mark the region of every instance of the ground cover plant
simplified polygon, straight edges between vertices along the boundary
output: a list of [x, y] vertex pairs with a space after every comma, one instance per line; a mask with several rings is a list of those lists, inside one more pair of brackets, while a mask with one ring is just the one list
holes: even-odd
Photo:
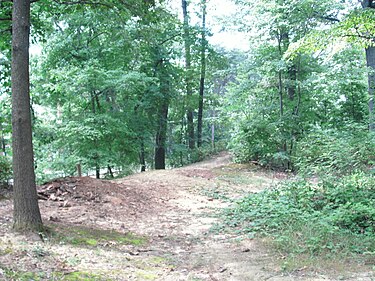
[[225, 211], [225, 219], [226, 225], [250, 236], [270, 237], [273, 246], [291, 258], [304, 258], [306, 263], [314, 259], [322, 260], [335, 258], [344, 261], [354, 261], [372, 264], [375, 257], [375, 176], [362, 172], [358, 172], [338, 178], [331, 175], [323, 178], [317, 183], [300, 179], [289, 181], [257, 193], [250, 194], [238, 201], [235, 206]]

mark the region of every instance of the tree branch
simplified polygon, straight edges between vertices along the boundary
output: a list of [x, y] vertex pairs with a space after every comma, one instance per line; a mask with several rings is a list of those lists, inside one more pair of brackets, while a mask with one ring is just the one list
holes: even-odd
[[103, 6], [108, 8], [112, 8], [112, 6], [108, 4], [101, 2], [98, 1], [98, 2], [82, 0], [70, 1], [65, 1], [53, 0], [54, 2], [58, 4], [71, 5], [78, 5], [82, 4], [87, 5], [99, 6]]
[[[0, 3], [13, 2], [13, 0], [0, 0]], [[38, 2], [40, 0], [30, 0], [30, 3]]]
[[374, 37], [372, 36], [367, 36], [359, 34], [345, 34], [341, 36], [346, 37], [351, 37], [360, 38], [373, 41], [374, 39]]
[[333, 22], [340, 22], [340, 20], [336, 18], [331, 16], [327, 16], [321, 15], [317, 12], [314, 12], [314, 16], [318, 17], [316, 18], [327, 20]]

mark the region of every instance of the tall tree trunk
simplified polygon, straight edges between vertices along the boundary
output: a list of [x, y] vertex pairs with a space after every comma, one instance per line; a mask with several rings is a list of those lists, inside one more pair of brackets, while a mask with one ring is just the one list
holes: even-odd
[[160, 109], [159, 116], [159, 120], [158, 129], [156, 135], [155, 159], [155, 169], [165, 169], [166, 142], [167, 134], [167, 122], [169, 105], [167, 101], [165, 100], [162, 105]]
[[0, 122], [0, 131], [1, 137], [0, 141], [1, 145], [1, 149], [4, 156], [7, 156], [6, 149], [6, 144], [4, 134], [5, 136], [4, 130], [2, 126], [1, 121]]
[[191, 59], [191, 44], [189, 28], [190, 28], [189, 23], [189, 19], [187, 7], [187, 0], [182, 0], [182, 6], [184, 23], [183, 25], [184, 33], [183, 35], [184, 39], [185, 51], [185, 65], [186, 75], [185, 79], [186, 83], [186, 92], [188, 100], [187, 113], [187, 117], [188, 125], [187, 123], [188, 137], [188, 145], [190, 149], [194, 149], [195, 147], [194, 123], [193, 116], [193, 110], [190, 104], [190, 99], [192, 95]]
[[[279, 102], [279, 110], [280, 116], [281, 118], [284, 114], [284, 110], [283, 93], [283, 87], [282, 70], [278, 70], [278, 84]], [[282, 57], [283, 54], [282, 49], [282, 44], [283, 34], [280, 34], [279, 38], [278, 39], [278, 48], [280, 57]]]
[[[98, 153], [95, 153], [93, 157], [93, 159], [95, 163], [95, 171], [96, 179], [100, 179], [100, 170], [99, 157]], [[90, 94], [91, 96], [91, 100], [92, 112], [95, 117], [96, 111], [96, 107], [97, 105], [99, 110], [99, 106], [100, 106], [97, 99], [96, 100], [96, 96], [95, 92], [91, 92]], [[93, 141], [93, 148], [95, 148], [99, 145], [98, 144], [96, 137]]]
[[281, 70], [279, 70], [278, 75], [278, 80], [279, 86], [278, 84], [279, 100], [279, 112], [281, 118], [284, 114], [284, 110], [283, 93], [283, 85], [282, 74]]
[[[369, 110], [369, 130], [371, 131], [375, 131], [375, 114], [374, 110], [375, 94], [375, 47], [371, 46], [366, 48], [365, 53], [366, 51], [366, 57], [367, 65], [369, 69], [368, 80], [368, 84], [369, 102], [368, 106]], [[375, 2], [374, 4], [372, 0], [364, 0], [366, 1], [362, 1], [362, 6], [364, 9], [369, 8], [375, 9]]]
[[[165, 169], [166, 150], [166, 146], [168, 127], [168, 116], [170, 96], [170, 82], [166, 67], [166, 61], [160, 60], [157, 64], [155, 71], [156, 71], [155, 75], [159, 78], [160, 84], [160, 91], [162, 98], [160, 101], [160, 103], [157, 116], [158, 120], [158, 124], [155, 141], [156, 141], [154, 161], [155, 165], [155, 169]], [[160, 57], [160, 53], [159, 55], [156, 57]]]
[[201, 48], [201, 63], [200, 84], [199, 97], [198, 120], [198, 128], [197, 126], [198, 135], [197, 146], [201, 148], [202, 142], [202, 138], [203, 116], [203, 112], [204, 90], [205, 86], [206, 64], [206, 11], [206, 0], [202, 0], [202, 17]]
[[287, 88], [289, 100], [293, 101], [295, 96], [296, 90], [297, 71], [297, 66], [293, 63], [293, 64], [288, 70], [289, 81], [288, 82], [288, 90]]
[[29, 81], [29, 42], [30, 20], [30, 0], [13, 0], [12, 47], [12, 68], [11, 72], [12, 92], [12, 133], [13, 155], [14, 198], [14, 229], [21, 231], [39, 231], [43, 228], [41, 216], [38, 204], [35, 179], [33, 150], [30, 106]]
[[[280, 121], [281, 121], [284, 115], [284, 100], [283, 93], [284, 89], [283, 76], [282, 69], [278, 70], [278, 85], [279, 103], [279, 107]], [[286, 33], [280, 32], [278, 40], [278, 47], [280, 58], [282, 58], [283, 54], [283, 45], [282, 47], [283, 40], [288, 42], [288, 34]], [[282, 145], [282, 152], [287, 152], [287, 141], [288, 140], [284, 139], [281, 145]], [[284, 133], [285, 135], [285, 130], [283, 125], [282, 124], [280, 129], [283, 135]]]
[[368, 84], [369, 102], [368, 106], [369, 110], [369, 130], [371, 131], [375, 131], [375, 114], [374, 110], [375, 88], [375, 47], [369, 47], [367, 48], [366, 49], [366, 57], [367, 65], [369, 69], [368, 80]]
[[95, 168], [96, 175], [96, 179], [100, 179], [100, 167], [98, 163], [96, 163]]
[[145, 154], [144, 140], [142, 138], [141, 142], [141, 146], [140, 150], [139, 157], [141, 168], [141, 172], [145, 172], [146, 171]]
[[111, 178], [114, 178], [114, 174], [112, 170], [112, 168], [108, 163], [107, 170], [108, 168], [108, 172]]
[[213, 108], [212, 113], [212, 114], [211, 118], [212, 116], [211, 131], [211, 145], [212, 149], [215, 149], [215, 121], [214, 123], [215, 115], [215, 111]]

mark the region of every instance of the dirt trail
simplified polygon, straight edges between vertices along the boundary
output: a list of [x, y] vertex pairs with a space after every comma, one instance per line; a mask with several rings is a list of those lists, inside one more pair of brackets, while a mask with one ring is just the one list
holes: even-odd
[[44, 221], [54, 226], [81, 226], [111, 230], [115, 230], [121, 233], [132, 233], [146, 237], [148, 242], [142, 245], [119, 245], [114, 242], [87, 247], [81, 247], [68, 244], [27, 240], [10, 232], [11, 218], [11, 200], [0, 201], [0, 269], [0, 280], [7, 280], [4, 268], [29, 272], [50, 272], [37, 280], [51, 280], [52, 272], [90, 272], [100, 277], [88, 277], [84, 279], [65, 279], [69, 280], [162, 280], [169, 281], [188, 280], [235, 281], [267, 280], [276, 281], [299, 280], [358, 280], [367, 281], [374, 280], [369, 273], [362, 276], [334, 278], [306, 272], [302, 270], [293, 275], [286, 275], [281, 269], [277, 255], [270, 253], [259, 241], [233, 235], [223, 234], [210, 230], [218, 220], [216, 216], [219, 209], [226, 207], [230, 204], [228, 198], [235, 198], [246, 192], [256, 192], [286, 176], [285, 175], [265, 172], [244, 166], [231, 164], [229, 155], [224, 153], [215, 158], [179, 169], [154, 171], [133, 175], [116, 181], [100, 181], [89, 178], [72, 179], [65, 185], [73, 190], [59, 195], [67, 197], [60, 200], [40, 200], [41, 211], [44, 217]]

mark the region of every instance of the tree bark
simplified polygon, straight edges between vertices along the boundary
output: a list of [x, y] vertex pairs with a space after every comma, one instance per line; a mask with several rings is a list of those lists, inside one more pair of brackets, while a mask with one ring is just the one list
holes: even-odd
[[0, 141], [1, 145], [1, 149], [3, 153], [4, 156], [7, 156], [6, 149], [6, 143], [4, 135], [5, 135], [4, 130], [2, 126], [1, 121], [0, 122], [0, 131], [1, 137]]
[[[374, 114], [375, 84], [375, 47], [371, 46], [365, 49], [366, 55], [366, 60], [369, 73], [368, 74], [368, 85], [369, 101], [368, 105], [369, 111], [369, 130], [371, 131], [375, 131], [375, 118]], [[372, 0], [364, 0], [366, 1], [362, 1], [362, 6], [364, 9], [369, 8], [375, 8], [375, 5]]]
[[155, 169], [165, 169], [166, 142], [167, 132], [167, 122], [169, 105], [167, 101], [164, 101], [160, 109], [159, 116], [159, 122], [158, 129], [156, 135], [155, 159]]
[[[158, 122], [155, 141], [156, 144], [155, 149], [154, 164], [155, 162], [155, 169], [165, 169], [166, 165], [165, 163], [166, 157], [166, 147], [168, 127], [168, 116], [170, 97], [170, 79], [167, 68], [167, 62], [163, 59], [156, 63], [155, 71], [156, 71], [155, 75], [159, 78], [160, 84], [159, 89], [162, 97], [161, 98], [159, 106], [157, 113]], [[160, 53], [156, 57], [160, 57]]]
[[375, 47], [369, 47], [367, 48], [366, 49], [366, 57], [367, 65], [369, 69], [368, 78], [368, 84], [369, 102], [368, 106], [369, 110], [369, 130], [371, 131], [375, 131], [375, 122], [374, 109], [375, 87]]
[[114, 178], [114, 173], [113, 175], [112, 167], [109, 165], [107, 166], [108, 172], [111, 178]]
[[141, 172], [145, 172], [146, 170], [145, 155], [145, 151], [144, 142], [145, 141], [141, 140], [141, 146], [140, 150], [139, 157], [141, 168]]
[[205, 86], [206, 64], [206, 29], [206, 0], [202, 0], [202, 24], [201, 41], [202, 39], [201, 46], [201, 62], [200, 85], [199, 96], [198, 119], [198, 125], [197, 130], [198, 135], [197, 146], [201, 148], [202, 142], [202, 138], [203, 116], [203, 110], [204, 92]]
[[79, 162], [76, 166], [77, 170], [77, 175], [78, 177], [82, 177], [82, 172], [81, 165]]
[[100, 179], [100, 167], [98, 163], [96, 163], [95, 168], [96, 179]]
[[13, 0], [12, 47], [12, 68], [11, 72], [12, 92], [12, 133], [13, 155], [14, 198], [14, 229], [18, 231], [41, 231], [43, 227], [41, 216], [38, 204], [35, 179], [33, 150], [31, 121], [29, 84], [29, 43], [30, 21], [30, 0]]
[[288, 82], [288, 94], [289, 100], [293, 101], [295, 96], [296, 90], [297, 71], [297, 68], [295, 64], [293, 64], [288, 70], [289, 81]]
[[193, 110], [190, 104], [190, 99], [192, 95], [191, 60], [191, 44], [189, 28], [189, 20], [187, 8], [187, 0], [182, 0], [182, 6], [184, 23], [183, 25], [184, 33], [183, 33], [185, 49], [185, 62], [186, 78], [185, 76], [186, 84], [186, 93], [188, 98], [187, 115], [187, 119], [188, 141], [188, 145], [190, 149], [195, 149], [194, 121], [194, 117]]
[[211, 148], [214, 149], [215, 149], [215, 120], [214, 122], [215, 118], [215, 109], [212, 109], [211, 114], [211, 120], [212, 118], [211, 125]]
[[[283, 117], [284, 113], [283, 96], [283, 86], [282, 71], [280, 70], [278, 70], [278, 83], [279, 101], [279, 107], [280, 117]], [[283, 55], [282, 48], [281, 43], [282, 45], [282, 34], [281, 34], [278, 39], [278, 45], [279, 55], [281, 56]]]

